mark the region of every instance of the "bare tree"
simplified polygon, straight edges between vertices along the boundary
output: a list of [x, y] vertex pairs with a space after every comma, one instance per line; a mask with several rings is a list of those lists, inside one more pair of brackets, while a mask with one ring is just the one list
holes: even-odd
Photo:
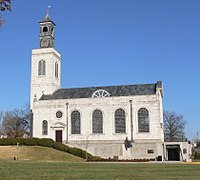
[[178, 115], [174, 112], [166, 111], [164, 111], [164, 129], [165, 141], [168, 142], [173, 142], [184, 141], [186, 140], [184, 131], [185, 129], [186, 121], [183, 116], [184, 115]]
[[4, 112], [2, 111], [0, 111], [0, 139], [4, 134], [2, 126], [3, 118], [4, 116]]
[[13, 109], [15, 110], [6, 112], [3, 118], [2, 128], [4, 132], [7, 136], [8, 137], [14, 138], [19, 137], [23, 137], [25, 133], [26, 134], [29, 134], [30, 126], [30, 112], [25, 109]]
[[6, 11], [7, 10], [11, 11], [11, 0], [0, 0], [0, 10], [2, 11]]
[[0, 26], [2, 26], [3, 25], [5, 21], [3, 17], [2, 16], [1, 12], [0, 14]]
[[3, 25], [5, 21], [3, 17], [2, 16], [1, 12], [8, 11], [6, 10], [11, 11], [11, 0], [0, 0], [0, 26], [2, 26]]
[[2, 123], [3, 117], [4, 112], [2, 111], [0, 111], [0, 125]]

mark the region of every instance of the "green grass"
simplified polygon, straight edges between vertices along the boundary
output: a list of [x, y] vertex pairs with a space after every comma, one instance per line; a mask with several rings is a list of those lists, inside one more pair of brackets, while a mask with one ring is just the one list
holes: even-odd
[[62, 179], [70, 179], [68, 180], [78, 179], [89, 180], [87, 179], [98, 180], [98, 179], [105, 180], [120, 180], [124, 179], [127, 180], [131, 179], [135, 180], [139, 179], [142, 180], [146, 179], [155, 180], [165, 179], [167, 180], [172, 179], [191, 180], [200, 178], [200, 165], [196, 165], [188, 164], [190, 165], [183, 164], [149, 163], [88, 163], [84, 162], [80, 163], [60, 162], [53, 162], [19, 161], [8, 161], [2, 160], [0, 163], [0, 179]]
[[[58, 151], [52, 148], [43, 147], [35, 146], [32, 147], [28, 146], [19, 146], [17, 149], [16, 146], [7, 146], [1, 147], [0, 145], [0, 179], [41, 179], [67, 179], [71, 180], [75, 179], [96, 180], [100, 179], [101, 180], [133, 180], [143, 180], [147, 179], [154, 180], [165, 180], [174, 179], [187, 180], [200, 179], [200, 164], [190, 164], [148, 163], [86, 163], [83, 159], [64, 152]], [[13, 157], [18, 154], [18, 160], [14, 162]]]

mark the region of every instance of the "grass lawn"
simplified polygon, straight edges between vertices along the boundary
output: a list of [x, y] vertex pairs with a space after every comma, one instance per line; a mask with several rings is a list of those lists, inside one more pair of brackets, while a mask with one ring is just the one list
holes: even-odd
[[185, 179], [187, 180], [200, 179], [200, 165], [196, 164], [179, 164], [157, 163], [97, 163], [75, 162], [49, 162], [27, 161], [16, 161], [0, 160], [0, 179], [63, 179], [67, 179], [71, 180], [76, 179], [83, 179], [87, 180], [90, 179], [95, 180], [102, 179], [100, 180], [113, 179], [118, 180], [125, 179], [127, 180], [132, 179], [134, 180], [137, 179], [145, 180], [144, 179], [156, 180], [165, 179]]
[[[85, 161], [83, 159], [65, 152], [59, 151], [52, 148], [37, 146], [19, 146], [17, 149], [16, 146], [0, 146], [0, 161], [3, 160], [13, 160], [15, 156], [16, 158], [18, 155], [18, 159], [21, 160], [41, 161], [62, 161], [77, 162], [81, 162]], [[1, 175], [1, 171], [0, 173]]]

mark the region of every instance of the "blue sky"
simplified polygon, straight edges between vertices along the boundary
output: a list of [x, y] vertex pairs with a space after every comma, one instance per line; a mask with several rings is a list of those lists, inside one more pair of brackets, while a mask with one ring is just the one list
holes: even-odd
[[31, 50], [39, 47], [39, 21], [43, 19], [48, 5], [51, 5], [50, 14], [51, 19], [56, 23], [55, 42], [55, 48], [62, 54], [62, 87], [82, 87], [108, 85], [120, 85], [133, 84], [154, 83], [159, 80], [162, 80], [164, 84], [164, 96], [163, 105], [165, 110], [174, 111], [178, 114], [182, 114], [187, 121], [186, 134], [189, 139], [196, 138], [197, 131], [200, 131], [200, 118], [197, 116], [200, 111], [200, 80], [200, 10], [200, 0], [90, 0], [65, 0], [61, 1], [51, 0], [36, 0], [32, 1], [22, 0], [18, 1], [14, 0], [12, 7], [12, 12], [7, 12], [3, 14], [6, 20], [5, 24], [0, 30], [0, 60], [1, 64], [0, 79], [1, 84], [0, 93], [0, 110], [11, 110], [15, 108], [22, 108], [25, 104], [29, 103]]

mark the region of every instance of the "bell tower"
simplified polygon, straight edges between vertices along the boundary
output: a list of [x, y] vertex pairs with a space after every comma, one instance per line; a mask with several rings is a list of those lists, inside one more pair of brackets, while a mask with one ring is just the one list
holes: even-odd
[[40, 22], [40, 48], [54, 47], [54, 35], [55, 23], [52, 21], [51, 20], [49, 16], [49, 10], [50, 6], [48, 6], [47, 12], [45, 18], [41, 21]]
[[40, 42], [40, 47], [37, 49], [33, 49], [32, 51], [31, 66], [31, 75], [30, 104], [31, 110], [33, 107], [34, 103], [38, 101], [44, 93], [46, 95], [50, 95], [54, 92], [60, 88], [61, 76], [60, 78], [61, 72], [61, 55], [56, 51], [54, 47], [54, 43], [55, 23], [50, 19], [49, 14], [49, 6], [45, 17], [43, 20], [39, 22], [40, 26], [40, 34], [39, 38]]

